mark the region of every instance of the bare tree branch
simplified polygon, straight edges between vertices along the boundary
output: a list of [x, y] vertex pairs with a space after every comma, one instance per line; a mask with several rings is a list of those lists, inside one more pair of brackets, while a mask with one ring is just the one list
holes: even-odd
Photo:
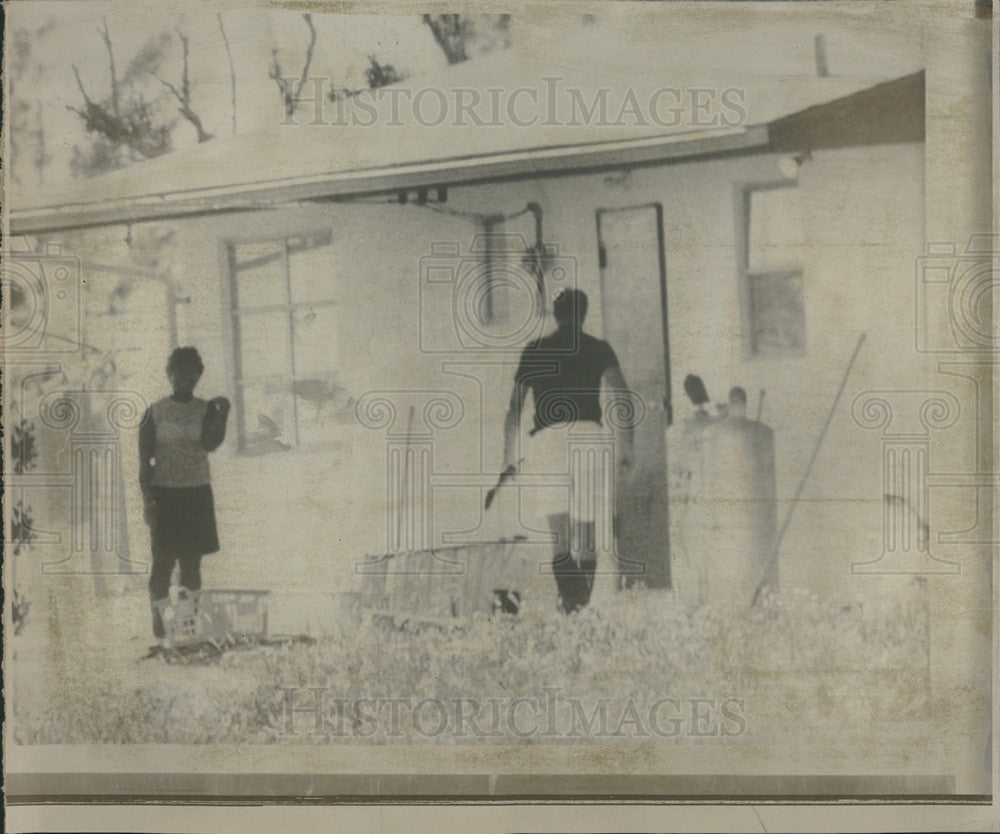
[[294, 112], [294, 101], [292, 93], [284, 79], [281, 65], [278, 59], [278, 51], [276, 46], [272, 50], [272, 62], [269, 71], [269, 77], [275, 81], [279, 89], [279, 93], [282, 98], [283, 108], [286, 116], [291, 116]]
[[213, 138], [213, 134], [206, 131], [200, 118], [191, 106], [191, 86], [189, 72], [189, 39], [177, 28], [177, 33], [182, 45], [183, 60], [181, 86], [179, 90], [176, 86], [153, 73], [153, 76], [171, 92], [180, 104], [178, 112], [196, 128], [198, 142], [202, 143]]
[[317, 37], [317, 33], [310, 14], [305, 12], [302, 16], [310, 31], [310, 40], [308, 45], [300, 78], [294, 87], [290, 86], [283, 77], [277, 48], [272, 49], [272, 64], [268, 75], [276, 82], [282, 95], [286, 117], [294, 114], [304, 85], [308, 79], [308, 74]]
[[153, 76], [172, 93], [179, 102], [183, 103], [184, 99], [180, 91], [171, 83], [165, 80], [158, 75]]
[[430, 29], [436, 42], [444, 53], [449, 64], [459, 63], [469, 58], [472, 53], [480, 54], [499, 48], [507, 48], [512, 44], [511, 18], [509, 14], [492, 15], [424, 14], [421, 19]]
[[84, 99], [85, 109], [80, 109], [66, 104], [66, 109], [77, 114], [84, 122], [86, 126], [91, 123], [92, 113], [102, 109], [91, 100], [82, 82], [80, 74], [77, 66], [74, 62], [71, 66], [79, 89]]
[[227, 35], [224, 26], [221, 11], [217, 16], [220, 30], [224, 43], [230, 71], [231, 89], [232, 119], [232, 132], [234, 136], [237, 129], [236, 102], [236, 78], [233, 60]]
[[[93, 103], [83, 85], [77, 65], [74, 62], [71, 66], [79, 89], [84, 98], [86, 104], [89, 105]], [[78, 113], [79, 111], [71, 107], [66, 108]]]
[[182, 71], [182, 90], [185, 101], [190, 102], [189, 62], [189, 44], [188, 39], [179, 29], [175, 28], [182, 45], [183, 66]]
[[153, 105], [140, 97], [130, 97], [127, 103], [127, 111], [123, 112], [119, 96], [120, 85], [114, 61], [110, 36], [105, 25], [104, 31], [98, 30], [108, 49], [112, 94], [101, 103], [92, 99], [84, 87], [77, 65], [71, 65], [76, 82], [84, 101], [83, 109], [67, 104], [67, 109], [79, 116], [87, 132], [96, 134], [105, 146], [94, 145], [90, 161], [73, 162], [83, 170], [106, 169], [119, 166], [118, 154], [121, 149], [126, 150], [131, 158], [151, 158], [165, 152], [169, 148], [170, 126], [155, 124]]
[[461, 14], [444, 14], [440, 15], [422, 14], [422, 20], [430, 28], [436, 42], [444, 53], [449, 64], [455, 64], [466, 60], [468, 56], [465, 46], [465, 39], [468, 33], [468, 24]]
[[116, 119], [120, 117], [120, 110], [119, 87], [113, 50], [106, 19], [102, 17], [103, 29], [99, 28], [98, 32], [105, 44], [108, 54], [109, 67], [111, 87], [111, 97], [112, 111]]
[[311, 63], [313, 57], [313, 53], [317, 38], [317, 33], [310, 13], [304, 13], [303, 17], [310, 31], [310, 41], [307, 50], [301, 76], [295, 91], [295, 97], [297, 101], [300, 96], [304, 85], [308, 79], [308, 74]]

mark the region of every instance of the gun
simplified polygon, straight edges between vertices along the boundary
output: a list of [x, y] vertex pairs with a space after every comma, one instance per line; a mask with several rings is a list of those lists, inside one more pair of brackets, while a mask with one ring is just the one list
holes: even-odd
[[496, 485], [488, 491], [485, 501], [485, 509], [488, 510], [492, 504], [497, 494], [504, 484], [516, 474], [518, 465], [524, 460], [521, 457], [516, 464], [511, 464], [500, 473]]

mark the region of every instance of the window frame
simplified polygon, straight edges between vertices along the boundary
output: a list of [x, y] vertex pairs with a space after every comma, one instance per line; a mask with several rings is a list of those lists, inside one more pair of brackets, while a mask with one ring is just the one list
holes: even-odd
[[[517, 263], [514, 268], [529, 269], [524, 259], [530, 255], [538, 270], [534, 275], [533, 300], [536, 315], [542, 319], [547, 315], [543, 268], [542, 211], [540, 207], [535, 210], [530, 209], [510, 216], [494, 215], [483, 217], [476, 232], [475, 241], [482, 241], [482, 248], [477, 248], [474, 242], [470, 255], [481, 259], [480, 264], [485, 285], [484, 309], [477, 322], [481, 326], [504, 325], [511, 320], [510, 288], [495, 280], [494, 271], [498, 266], [508, 270], [510, 264]], [[530, 236], [519, 231], [510, 231], [510, 222], [517, 219], [529, 212], [533, 216], [534, 241]], [[524, 242], [524, 250], [511, 248], [510, 243], [516, 239]]]
[[[295, 381], [295, 313], [301, 309], [338, 307], [338, 299], [334, 297], [296, 303], [292, 298], [292, 282], [290, 266], [290, 254], [331, 245], [333, 241], [333, 229], [329, 226], [250, 237], [228, 237], [223, 242], [227, 272], [232, 341], [232, 366], [236, 414], [237, 454], [249, 456], [246, 405], [244, 390], [246, 385], [241, 332], [242, 317], [277, 312], [285, 313], [287, 318], [291, 380]], [[235, 260], [238, 246], [263, 245], [270, 243], [280, 244], [284, 278], [284, 303], [242, 307], [239, 300], [238, 278], [240, 264]], [[334, 448], [337, 444], [330, 442], [308, 444], [301, 441], [298, 396], [292, 392], [293, 436], [294, 444], [289, 451], [301, 452], [316, 448]], [[290, 247], [290, 242], [297, 239], [316, 239], [315, 243], [300, 250]]]
[[[805, 330], [804, 275], [802, 268], [787, 268], [774, 270], [748, 272], [745, 277], [750, 314], [748, 321], [749, 328], [747, 334], [750, 344], [751, 355], [755, 358], [782, 357], [794, 357], [805, 356], [807, 352], [807, 346]], [[802, 313], [802, 320], [803, 336], [801, 346], [797, 347], [781, 347], [771, 346], [761, 349], [757, 343], [757, 322], [754, 316], [753, 289], [752, 285], [754, 281], [767, 278], [780, 279], [793, 279], [798, 278], [802, 283], [803, 308]]]
[[[797, 264], [769, 270], [751, 270], [749, 264], [751, 237], [751, 207], [752, 195], [756, 192], [799, 187], [798, 181], [789, 179], [737, 184], [735, 196], [736, 208], [738, 299], [742, 329], [742, 352], [745, 359], [791, 358], [805, 357], [808, 352], [808, 336], [805, 297], [806, 290], [804, 268]], [[762, 350], [757, 344], [751, 284], [757, 278], [785, 278], [796, 277], [802, 280], [803, 310], [803, 338], [801, 347], [791, 348], [768, 347]]]

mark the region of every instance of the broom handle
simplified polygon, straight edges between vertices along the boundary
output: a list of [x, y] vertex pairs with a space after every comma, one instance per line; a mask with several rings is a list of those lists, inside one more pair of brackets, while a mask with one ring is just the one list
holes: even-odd
[[764, 574], [753, 595], [754, 604], [764, 586], [771, 568], [776, 560], [783, 540], [791, 521], [795, 509], [810, 475], [813, 466], [855, 363], [866, 337], [866, 333], [861, 333], [842, 379], [838, 390], [816, 442], [806, 468], [799, 482], [781, 528], [775, 540]]

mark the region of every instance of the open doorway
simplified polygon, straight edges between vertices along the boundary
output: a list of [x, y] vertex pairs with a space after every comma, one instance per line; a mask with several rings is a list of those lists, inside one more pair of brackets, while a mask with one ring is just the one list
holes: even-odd
[[653, 204], [615, 209], [599, 209], [596, 214], [600, 269], [603, 334], [616, 352], [629, 387], [641, 402], [643, 415], [635, 430], [635, 454], [631, 472], [621, 479], [616, 492], [616, 544], [627, 582], [630, 571], [642, 565], [645, 583], [652, 587], [669, 587], [670, 579], [666, 429], [672, 419], [665, 260], [661, 204]]

